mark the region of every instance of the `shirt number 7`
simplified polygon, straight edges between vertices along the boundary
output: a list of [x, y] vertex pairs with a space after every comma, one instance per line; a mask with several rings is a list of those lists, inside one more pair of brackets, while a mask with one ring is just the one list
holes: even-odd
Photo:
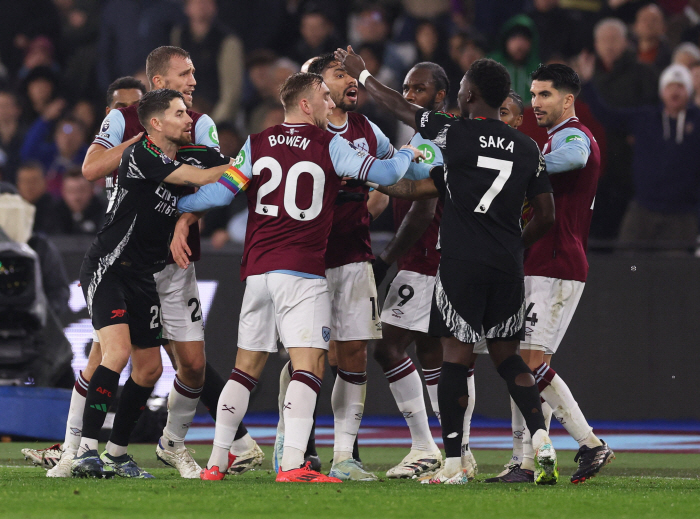
[[477, 167], [498, 170], [499, 174], [490, 187], [482, 197], [474, 211], [478, 213], [486, 213], [494, 199], [503, 188], [507, 180], [510, 176], [512, 172], [513, 162], [482, 156], [478, 156]]

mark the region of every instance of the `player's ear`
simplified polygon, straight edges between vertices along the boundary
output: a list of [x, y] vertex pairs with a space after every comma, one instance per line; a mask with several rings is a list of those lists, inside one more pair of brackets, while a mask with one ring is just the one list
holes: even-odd
[[155, 75], [151, 80], [152, 85], [153, 83], [154, 90], [163, 88], [164, 86], [163, 87], [164, 84], [160, 75]]
[[439, 90], [436, 95], [435, 100], [437, 104], [441, 104], [444, 100], [446, 96], [446, 91], [444, 90]]

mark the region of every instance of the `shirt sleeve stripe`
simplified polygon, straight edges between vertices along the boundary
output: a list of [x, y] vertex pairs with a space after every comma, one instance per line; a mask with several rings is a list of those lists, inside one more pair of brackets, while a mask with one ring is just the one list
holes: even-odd
[[95, 137], [94, 141], [93, 139], [93, 144], [99, 144], [109, 149], [113, 148], [114, 146], [108, 141], [99, 137]]
[[376, 159], [370, 155], [367, 155], [362, 164], [357, 178], [363, 181], [367, 180], [367, 177], [372, 164]]
[[395, 153], [395, 148], [390, 143], [387, 153], [382, 157], [380, 157], [380, 159], [385, 160], [391, 158]]

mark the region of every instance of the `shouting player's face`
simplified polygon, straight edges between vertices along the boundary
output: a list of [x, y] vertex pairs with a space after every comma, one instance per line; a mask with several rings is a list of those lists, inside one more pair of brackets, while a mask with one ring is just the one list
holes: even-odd
[[403, 88], [403, 97], [409, 102], [428, 109], [439, 109], [444, 99], [445, 95], [444, 90], [436, 91], [435, 82], [431, 71], [424, 68], [414, 68], [409, 71], [404, 81]]
[[500, 108], [500, 117], [501, 121], [516, 129], [523, 123], [523, 115], [521, 112], [519, 107], [511, 97], [507, 97]]
[[171, 101], [169, 107], [159, 119], [160, 124], [163, 137], [179, 146], [183, 146], [192, 142], [191, 130], [192, 128], [192, 118], [186, 113], [187, 107], [181, 99], [177, 98]]
[[[162, 76], [154, 76], [154, 83], [157, 88], [167, 88], [175, 90], [183, 94], [187, 108], [191, 108], [193, 101], [193, 93], [195, 89], [196, 81], [194, 77], [195, 69], [191, 59], [178, 56], [173, 56], [170, 60], [170, 66], [166, 74]], [[156, 78], [160, 78], [160, 84], [156, 82]]]
[[538, 126], [548, 128], [555, 126], [568, 106], [573, 102], [573, 95], [554, 89], [550, 80], [544, 81], [534, 80], [530, 89], [533, 108]]
[[307, 101], [310, 110], [309, 114], [313, 120], [315, 125], [322, 129], [327, 129], [328, 123], [328, 119], [336, 105], [331, 97], [331, 93], [328, 87], [325, 83], [322, 83], [312, 91], [313, 93]]
[[357, 106], [358, 84], [355, 78], [351, 77], [339, 63], [335, 61], [323, 74], [324, 81], [330, 90], [331, 98], [337, 107], [346, 112], [355, 110]]

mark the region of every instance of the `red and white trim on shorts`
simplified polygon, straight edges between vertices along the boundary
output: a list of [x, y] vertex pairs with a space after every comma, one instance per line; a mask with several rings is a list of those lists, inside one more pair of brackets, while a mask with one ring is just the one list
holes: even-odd
[[395, 365], [386, 370], [384, 373], [389, 383], [392, 383], [402, 379], [412, 373], [416, 370], [415, 366], [409, 356], [400, 361]]

